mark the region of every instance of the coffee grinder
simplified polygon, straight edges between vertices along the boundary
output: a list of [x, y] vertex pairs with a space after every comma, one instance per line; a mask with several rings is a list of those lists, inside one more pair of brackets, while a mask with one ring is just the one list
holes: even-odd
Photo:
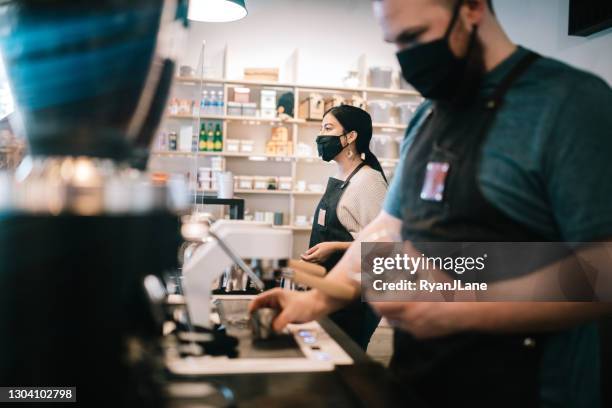
[[98, 0], [91, 2], [72, 0], [0, 0], [0, 49], [16, 104], [15, 130], [23, 133], [29, 144], [29, 153], [13, 176], [0, 176], [0, 375], [0, 386], [76, 386], [77, 401], [84, 406], [164, 406], [159, 379], [163, 369], [159, 347], [161, 332], [142, 284], [147, 275], [159, 276], [176, 267], [176, 255], [180, 243], [179, 222], [176, 213], [187, 205], [188, 191], [179, 180], [156, 186], [144, 171], [151, 141], [163, 112], [174, 71], [174, 63], [168, 50], [172, 47], [172, 35], [186, 26], [186, 0]]

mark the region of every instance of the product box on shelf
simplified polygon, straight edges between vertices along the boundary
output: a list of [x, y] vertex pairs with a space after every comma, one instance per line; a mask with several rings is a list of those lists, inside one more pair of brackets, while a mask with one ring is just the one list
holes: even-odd
[[249, 88], [243, 87], [235, 87], [234, 89], [233, 87], [234, 93], [234, 98], [233, 102], [244, 103], [249, 103], [250, 101], [250, 94], [251, 90]]
[[346, 102], [344, 98], [340, 95], [334, 95], [324, 100], [324, 110], [325, 112], [334, 107], [340, 106], [346, 104]]
[[278, 82], [279, 76], [279, 68], [244, 68], [244, 79], [246, 80], [259, 81], [263, 81]]
[[232, 116], [241, 116], [242, 114], [242, 103], [238, 102], [228, 102], [227, 107], [227, 115]]
[[254, 141], [252, 140], [246, 140], [242, 139], [244, 140], [240, 140], [240, 151], [243, 153], [253, 153], [254, 149]]
[[225, 140], [226, 144], [226, 151], [229, 153], [238, 153], [240, 150], [240, 140], [238, 139], [227, 139]]
[[277, 92], [275, 90], [271, 90], [263, 89], [260, 94], [260, 106], [262, 110], [265, 109], [271, 109], [275, 110], [276, 108], [276, 96]]
[[309, 120], [322, 120], [324, 112], [324, 103], [323, 99], [320, 94], [311, 93], [308, 97], [301, 102], [299, 106], [299, 116], [304, 119]]
[[242, 115], [245, 116], [256, 116], [257, 112], [257, 104], [253, 102], [249, 102], [251, 103], [243, 103], [242, 106]]

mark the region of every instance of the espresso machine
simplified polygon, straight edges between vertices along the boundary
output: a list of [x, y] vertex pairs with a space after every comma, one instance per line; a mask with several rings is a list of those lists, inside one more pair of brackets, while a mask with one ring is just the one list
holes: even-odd
[[165, 405], [160, 384], [163, 370], [159, 342], [161, 330], [144, 285], [145, 277], [160, 277], [177, 267], [177, 251], [181, 241], [178, 213], [188, 206], [188, 189], [181, 179], [162, 184], [155, 184], [145, 172], [149, 146], [164, 109], [175, 68], [171, 53], [173, 35], [186, 27], [187, 3], [182, 0], [98, 0], [92, 3], [73, 0], [1, 0], [0, 5], [0, 50], [17, 108], [12, 129], [23, 134], [29, 143], [29, 153], [14, 174], [0, 176], [0, 384], [4, 386], [76, 386], [77, 401], [81, 406], [156, 407]]

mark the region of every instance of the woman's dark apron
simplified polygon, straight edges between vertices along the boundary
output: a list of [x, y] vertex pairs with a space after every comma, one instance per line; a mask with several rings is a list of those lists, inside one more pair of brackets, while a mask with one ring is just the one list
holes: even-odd
[[[343, 194], [351, 179], [366, 163], [361, 163], [344, 181], [330, 177], [324, 194], [315, 212], [309, 246], [309, 248], [323, 242], [353, 242], [353, 237], [347, 229], [340, 222], [337, 215], [337, 207]], [[379, 322], [379, 318], [366, 303], [357, 300], [348, 306], [330, 315], [331, 319], [341, 328], [358, 344], [365, 350], [370, 339]], [[329, 271], [335, 266], [344, 254], [344, 251], [336, 251], [322, 265]], [[364, 201], [369, 198], [363, 197]]]
[[[516, 242], [545, 241], [538, 234], [511, 219], [488, 202], [480, 190], [478, 179], [480, 158], [486, 137], [508, 90], [539, 56], [531, 53], [518, 63], [502, 82], [492, 96], [459, 110], [441, 103], [437, 104], [417, 135], [405, 159], [402, 187], [404, 191], [402, 238], [414, 243], [457, 242]], [[417, 340], [407, 332], [396, 330], [394, 336], [394, 353], [391, 363], [391, 369], [400, 383], [415, 387], [422, 399], [434, 406], [496, 407], [503, 406], [522, 407], [538, 405], [538, 383], [539, 361], [543, 338], [526, 333], [521, 335], [497, 335], [477, 333], [464, 333], [431, 340]]]

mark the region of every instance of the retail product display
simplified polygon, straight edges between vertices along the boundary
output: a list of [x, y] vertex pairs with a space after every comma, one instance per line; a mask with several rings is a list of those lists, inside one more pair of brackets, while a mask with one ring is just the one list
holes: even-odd
[[311, 93], [307, 98], [301, 101], [299, 108], [299, 117], [308, 120], [322, 120], [324, 112], [324, 102], [321, 94]]
[[190, 77], [194, 76], [195, 72], [195, 71], [191, 66], [185, 65], [183, 65], [179, 67], [179, 76], [182, 77]]
[[360, 96], [356, 95], [353, 95], [350, 99], [348, 103], [349, 104], [355, 107], [365, 110], [367, 109], [367, 104], [365, 99]]
[[242, 115], [245, 116], [250, 116], [255, 117], [257, 114], [257, 104], [254, 102], [250, 102], [246, 103], [242, 103]]
[[313, 155], [313, 149], [312, 145], [306, 143], [300, 142], [296, 145], [295, 153], [297, 157], [312, 157]]
[[266, 146], [266, 151], [265, 151], [267, 155], [290, 156], [293, 154], [293, 150], [292, 143], [289, 139], [289, 131], [287, 127], [283, 126], [273, 127], [271, 138], [267, 141]]
[[355, 88], [359, 86], [359, 72], [355, 70], [350, 70], [352, 71], [348, 71], [346, 77], [343, 78], [343, 86], [351, 88]]
[[205, 152], [221, 152], [223, 149], [223, 136], [221, 127], [220, 123], [213, 124], [212, 122], [208, 122], [208, 124], [202, 122], [200, 128], [198, 146], [198, 151]]
[[217, 189], [217, 198], [233, 198], [234, 194], [234, 181], [233, 176], [231, 172], [222, 172], [220, 171], [216, 173]]
[[391, 110], [393, 103], [389, 101], [383, 100], [374, 100], [368, 102], [368, 111], [370, 114], [374, 123], [384, 123], [382, 124], [390, 123], [391, 119]]
[[390, 88], [392, 81], [392, 69], [389, 67], [371, 67], [369, 71], [370, 77], [370, 84], [372, 87], [383, 88]]
[[215, 116], [220, 116], [224, 114], [224, 94], [222, 89], [212, 88], [207, 88], [202, 91], [200, 103], [200, 115]]
[[324, 99], [324, 112], [325, 112], [334, 107], [335, 107], [347, 104], [347, 102], [342, 95], [332, 95], [332, 96]]
[[181, 126], [179, 134], [179, 145], [178, 147], [180, 151], [187, 152], [192, 151], [193, 133], [193, 126]]
[[378, 158], [383, 159], [397, 159], [399, 156], [399, 143], [396, 137], [384, 134], [377, 134], [372, 138], [371, 145], [371, 150]]
[[279, 74], [279, 68], [244, 68], [244, 79], [254, 81], [265, 81], [278, 82]]
[[240, 152], [243, 153], [253, 153], [254, 149], [254, 141], [252, 140], [248, 140], [242, 139], [244, 140], [240, 140]]
[[237, 87], [233, 88], [234, 93], [234, 97], [233, 102], [244, 103], [246, 103], [250, 102], [250, 94], [251, 90], [249, 88], [243, 87]]
[[172, 98], [168, 106], [168, 111], [170, 115], [181, 115], [185, 116], [193, 114], [194, 105], [194, 101], [186, 99]]
[[399, 113], [399, 124], [408, 124], [412, 118], [418, 106], [418, 103], [412, 102], [401, 102], [396, 104], [396, 108], [398, 109]]
[[278, 189], [280, 190], [291, 191], [292, 189], [293, 182], [291, 177], [281, 176], [282, 177], [278, 177]]

